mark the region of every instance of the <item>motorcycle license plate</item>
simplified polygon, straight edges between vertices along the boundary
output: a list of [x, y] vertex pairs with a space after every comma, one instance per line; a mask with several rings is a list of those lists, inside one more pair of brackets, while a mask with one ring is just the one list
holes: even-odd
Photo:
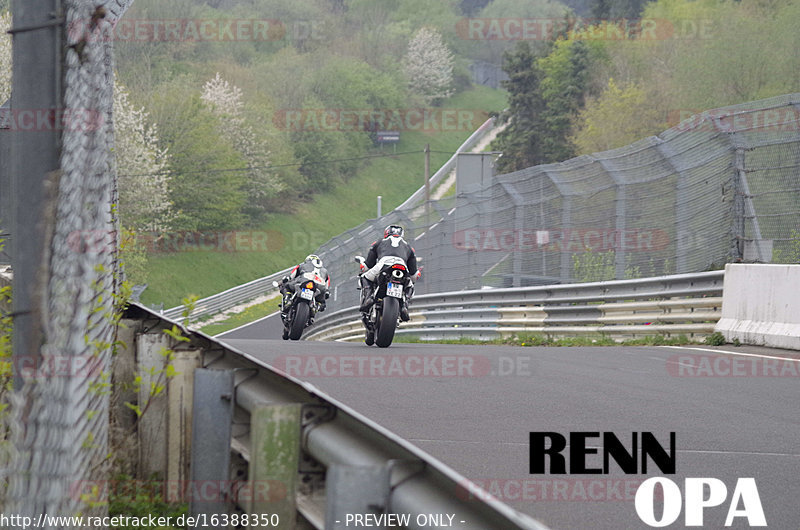
[[398, 298], [402, 298], [403, 288], [402, 284], [392, 283], [387, 284], [386, 292], [387, 296], [395, 297]]
[[311, 300], [313, 299], [313, 291], [309, 289], [304, 289], [301, 290], [300, 296], [302, 299]]

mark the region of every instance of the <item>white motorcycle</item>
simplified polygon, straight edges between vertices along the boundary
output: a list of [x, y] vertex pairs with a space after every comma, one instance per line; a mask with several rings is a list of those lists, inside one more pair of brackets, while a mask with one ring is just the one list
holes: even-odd
[[[286, 291], [280, 303], [281, 315], [284, 326], [283, 339], [299, 340], [304, 329], [313, 323], [316, 314], [322, 306], [317, 299], [318, 293], [324, 292], [327, 298], [326, 282], [313, 272], [305, 272], [293, 280], [294, 286], [294, 292]], [[278, 281], [273, 281], [273, 286], [279, 287]]]

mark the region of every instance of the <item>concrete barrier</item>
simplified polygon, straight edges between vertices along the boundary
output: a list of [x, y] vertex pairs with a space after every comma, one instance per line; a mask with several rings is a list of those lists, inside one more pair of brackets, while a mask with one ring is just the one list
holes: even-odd
[[725, 269], [722, 312], [722, 316], [714, 329], [722, 333], [728, 341], [738, 340], [745, 344], [757, 345], [800, 350], [800, 265], [754, 264], [728, 264]]

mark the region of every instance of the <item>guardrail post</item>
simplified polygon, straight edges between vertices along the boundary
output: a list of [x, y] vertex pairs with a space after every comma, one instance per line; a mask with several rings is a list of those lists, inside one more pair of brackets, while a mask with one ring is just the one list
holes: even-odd
[[386, 513], [390, 491], [390, 472], [387, 466], [351, 466], [339, 464], [333, 464], [328, 468], [325, 479], [326, 499], [325, 528], [331, 530], [343, 530], [357, 524], [352, 518], [354, 514], [364, 515], [369, 514], [378, 515]]
[[123, 319], [117, 333], [117, 352], [112, 358], [111, 376], [112, 380], [111, 415], [110, 426], [111, 446], [116, 448], [117, 457], [123, 461], [123, 469], [128, 470], [136, 469], [138, 462], [138, 439], [130, 434], [136, 427], [136, 417], [126, 404], [137, 402], [137, 392], [125, 383], [136, 380], [136, 351], [137, 333], [140, 333], [140, 322], [132, 319]]
[[155, 473], [164, 476], [167, 468], [167, 441], [166, 426], [167, 404], [166, 394], [162, 392], [156, 395], [151, 395], [151, 388], [155, 385], [164, 384], [159, 379], [158, 373], [164, 368], [164, 360], [163, 351], [170, 347], [170, 338], [159, 331], [141, 334], [136, 337], [137, 369], [141, 378], [138, 395], [138, 405], [141, 416], [137, 430], [139, 438], [139, 448], [140, 476], [148, 477]]
[[[141, 476], [148, 477], [155, 473], [170, 481], [185, 481], [188, 476], [190, 439], [188, 426], [191, 421], [192, 372], [199, 363], [200, 350], [171, 350], [172, 339], [159, 331], [141, 334], [136, 339], [137, 369], [140, 377], [137, 408], [141, 417], [138, 428], [140, 445], [139, 452]], [[166, 364], [171, 364], [173, 369], [171, 374]], [[167, 355], [170, 351], [172, 358], [168, 361]]]
[[190, 476], [191, 444], [192, 431], [188, 428], [192, 425], [193, 409], [194, 374], [196, 368], [200, 365], [201, 350], [194, 349], [190, 350], [176, 350], [171, 363], [176, 373], [167, 379], [167, 480], [173, 484], [181, 484], [186, 482]]
[[301, 419], [302, 404], [272, 404], [258, 406], [251, 412], [251, 442], [249, 474], [249, 490], [251, 494], [249, 513], [279, 518], [279, 528], [291, 530], [296, 527], [297, 510], [296, 504], [298, 469], [300, 453]]
[[[190, 498], [190, 515], [196, 517], [202, 514], [210, 515], [228, 513], [233, 501], [230, 479], [230, 458], [233, 412], [234, 370], [216, 370], [199, 368], [195, 370], [194, 379], [192, 426], [191, 462]], [[213, 492], [208, 499], [207, 491]]]

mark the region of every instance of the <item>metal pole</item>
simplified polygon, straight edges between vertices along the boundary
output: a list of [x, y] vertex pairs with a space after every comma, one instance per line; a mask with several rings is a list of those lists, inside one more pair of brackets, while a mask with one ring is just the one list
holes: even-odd
[[[38, 360], [41, 337], [41, 311], [45, 302], [46, 273], [43, 269], [46, 242], [47, 206], [45, 183], [49, 175], [55, 175], [60, 166], [60, 110], [63, 106], [63, 93], [61, 76], [63, 15], [59, 0], [16, 0], [12, 2], [13, 38], [12, 117], [49, 115], [49, 120], [33, 119], [34, 128], [22, 128], [18, 124], [12, 125], [12, 145], [11, 162], [12, 186], [15, 191], [12, 230], [14, 238], [12, 261], [14, 276], [13, 310], [15, 314], [13, 338], [13, 355]], [[15, 370], [14, 379], [16, 389], [20, 388], [22, 382]]]
[[426, 214], [426, 223], [430, 224], [430, 153], [430, 145], [426, 143], [424, 151], [425, 155], [424, 162], [424, 178], [425, 192]]
[[380, 195], [378, 196], [377, 197], [377, 214], [376, 219], [380, 219], [382, 215], [382, 196]]
[[745, 216], [745, 193], [743, 189], [744, 173], [744, 150], [738, 148], [735, 153], [735, 159], [734, 192], [733, 228], [731, 252], [731, 260], [734, 262], [739, 262], [743, 260], [744, 254], [744, 244], [746, 235]]
[[626, 257], [626, 250], [624, 245], [625, 239], [624, 235], [626, 228], [626, 209], [627, 203], [626, 188], [625, 184], [620, 183], [616, 183], [615, 189], [616, 197], [615, 228], [617, 232], [617, 236], [615, 256], [615, 279], [620, 280], [625, 279]]
[[[742, 235], [746, 238], [746, 220], [751, 219], [753, 234], [753, 242], [755, 255], [760, 263], [767, 263], [771, 261], [771, 256], [764, 256], [762, 252], [762, 236], [758, 219], [755, 210], [747, 178], [747, 172], [745, 168], [746, 158], [746, 150], [739, 148], [737, 152], [736, 160], [741, 192], [744, 200], [745, 212]], [[742, 251], [744, 254], [744, 242], [743, 240]]]
[[0, 265], [10, 264], [11, 246], [13, 242], [10, 237], [2, 234], [11, 234], [13, 218], [14, 193], [11, 181], [10, 159], [11, 155], [11, 144], [12, 138], [9, 119], [10, 99], [0, 107], [0, 239], [5, 239], [4, 243], [5, 249], [0, 252]]

